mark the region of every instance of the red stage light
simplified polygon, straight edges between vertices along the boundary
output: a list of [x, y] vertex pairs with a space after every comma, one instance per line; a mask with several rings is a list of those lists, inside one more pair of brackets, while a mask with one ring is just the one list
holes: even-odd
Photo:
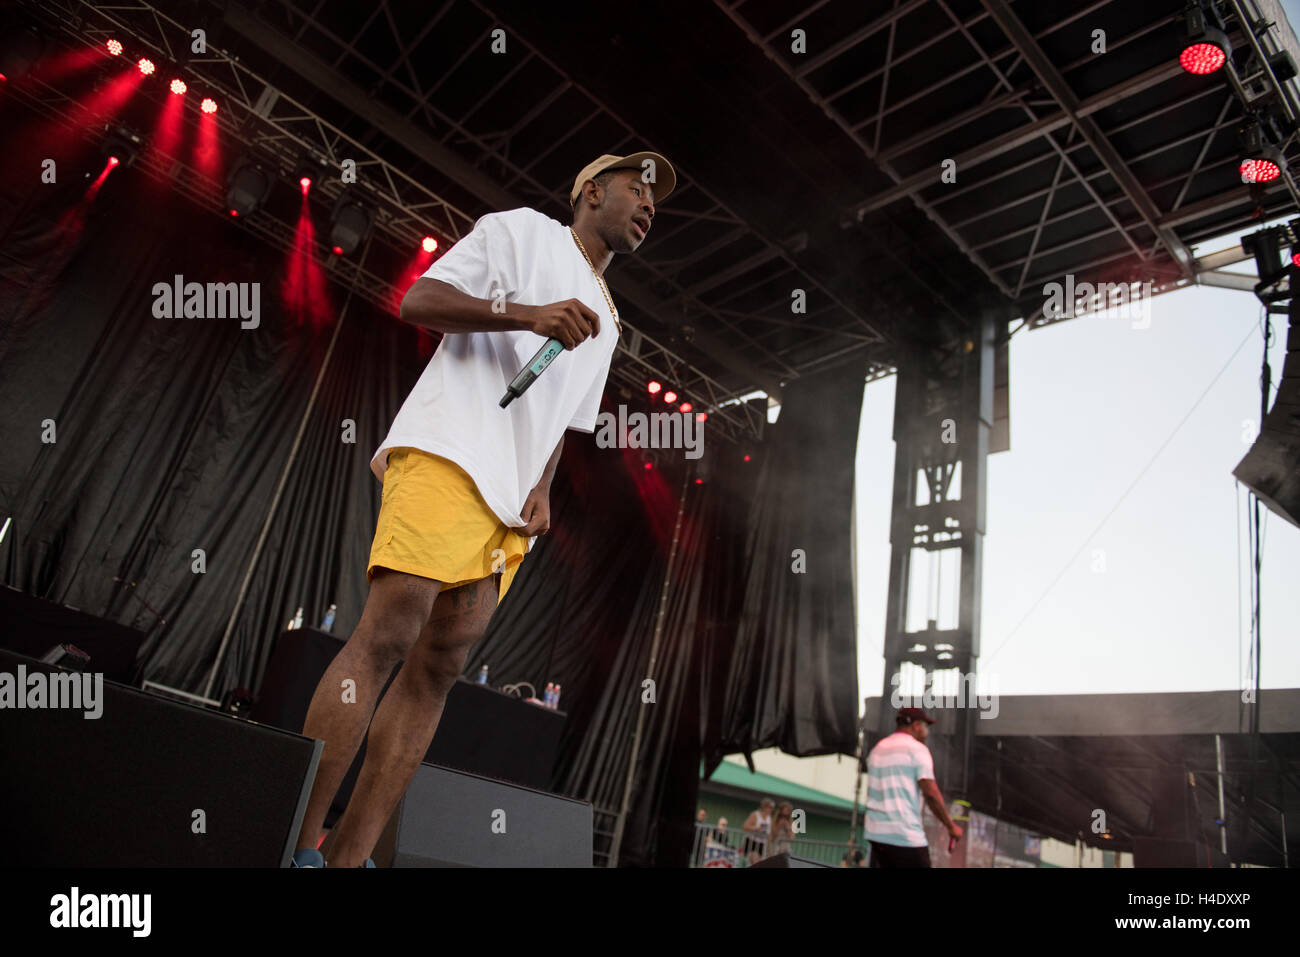
[[7, 77], [4, 73], [0, 73], [0, 82], [5, 82], [7, 81]]
[[680, 405], [679, 410], [683, 413], [689, 413], [693, 407], [690, 402], [684, 402]]
[[1226, 52], [1217, 45], [1209, 42], [1199, 42], [1187, 46], [1181, 53], [1179, 59], [1180, 64], [1185, 71], [1197, 75], [1207, 75], [1220, 69], [1226, 61]]
[[648, 470], [652, 469], [653, 467], [652, 463], [648, 462], [646, 462], [644, 466], [645, 469]]
[[120, 41], [113, 39], [108, 40], [106, 45], [108, 53], [113, 56], [119, 56], [123, 51], [123, 47]]
[[237, 210], [235, 209], [230, 209], [229, 211], [231, 216], [236, 218], [239, 214]]
[[153, 62], [146, 58], [142, 58], [138, 61], [137, 66], [141, 73], [146, 76], [153, 74], [155, 71], [155, 66]]
[[1241, 162], [1239, 169], [1243, 183], [1265, 183], [1270, 182], [1278, 178], [1281, 172], [1280, 167], [1269, 159], [1246, 159]]
[[425, 236], [422, 241], [422, 247], [425, 253], [432, 253], [439, 247], [436, 239], [430, 236]]
[[694, 480], [696, 485], [697, 484], [701, 484], [703, 483], [703, 479], [701, 478], [697, 478]]
[[660, 383], [656, 381], [650, 381], [647, 387], [650, 394], [655, 394], [659, 392], [662, 387]]
[[746, 454], [744, 457], [744, 461], [748, 462], [749, 460], [750, 462], [750, 455]]
[[108, 157], [108, 164], [110, 167], [114, 167], [119, 164], [120, 160], [116, 155], [112, 155]]
[[1292, 254], [1292, 259], [1293, 265], [1300, 267], [1300, 252]]
[[309, 176], [302, 176], [299, 181], [301, 192], [305, 197], [308, 193], [312, 182]]
[[187, 86], [183, 80], [178, 78], [172, 80], [169, 86], [170, 90], [173, 94], [182, 95], [187, 91]]
[[663, 398], [666, 404], [671, 404], [676, 403], [677, 396], [675, 392], [669, 391], [664, 393]]
[[204, 98], [201, 102], [201, 111], [208, 114], [214, 114], [217, 110], [217, 104], [212, 98]]
[[696, 418], [698, 422], [704, 422], [707, 418], [707, 413], [701, 412], [696, 414]]
[[332, 252], [337, 255], [343, 255], [343, 249], [339, 246], [336, 245], [332, 247]]

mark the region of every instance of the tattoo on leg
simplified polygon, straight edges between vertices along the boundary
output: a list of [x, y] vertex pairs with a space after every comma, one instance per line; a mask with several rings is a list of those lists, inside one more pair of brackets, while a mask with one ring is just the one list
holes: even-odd
[[464, 585], [441, 594], [435, 603], [431, 619], [440, 622], [446, 619], [476, 618], [496, 608], [497, 581], [492, 575], [484, 579]]

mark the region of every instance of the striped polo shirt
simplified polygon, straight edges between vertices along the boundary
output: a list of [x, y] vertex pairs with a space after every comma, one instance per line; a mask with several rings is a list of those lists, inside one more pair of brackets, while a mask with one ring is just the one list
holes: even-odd
[[869, 753], [867, 763], [868, 785], [866, 825], [865, 829], [868, 840], [886, 844], [908, 847], [923, 847], [929, 844], [922, 823], [920, 779], [934, 779], [933, 762], [929, 749], [910, 734], [900, 730], [882, 739]]

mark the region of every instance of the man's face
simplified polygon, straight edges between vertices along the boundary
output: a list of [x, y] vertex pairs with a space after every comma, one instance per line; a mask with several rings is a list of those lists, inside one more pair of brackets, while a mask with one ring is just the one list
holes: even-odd
[[774, 806], [773, 802], [767, 801], [760, 802], [760, 810], [763, 814], [768, 815], [772, 813]]
[[700, 823], [704, 823], [706, 820], [707, 814], [705, 809], [699, 809], [697, 816], [697, 821]]
[[923, 721], [915, 721], [912, 725], [914, 737], [921, 743], [925, 743], [928, 738], [929, 730], [929, 726], [927, 722]]
[[649, 230], [654, 216], [654, 185], [643, 182], [639, 171], [634, 169], [616, 170], [604, 189], [600, 206], [593, 211], [596, 229], [609, 248], [616, 253], [633, 252], [640, 246]]

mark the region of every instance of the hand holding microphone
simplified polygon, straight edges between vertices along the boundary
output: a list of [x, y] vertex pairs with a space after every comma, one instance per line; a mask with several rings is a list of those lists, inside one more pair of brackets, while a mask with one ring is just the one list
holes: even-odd
[[528, 319], [531, 331], [548, 339], [533, 358], [508, 386], [507, 392], [500, 402], [500, 407], [505, 408], [509, 403], [522, 394], [561, 351], [575, 348], [588, 337], [598, 335], [600, 326], [598, 314], [577, 299], [570, 299], [541, 306], [532, 307]]
[[598, 314], [578, 299], [570, 299], [559, 302], [534, 307], [530, 316], [531, 331], [546, 338], [559, 340], [564, 349], [573, 349], [589, 336], [594, 337], [599, 334], [600, 323]]

